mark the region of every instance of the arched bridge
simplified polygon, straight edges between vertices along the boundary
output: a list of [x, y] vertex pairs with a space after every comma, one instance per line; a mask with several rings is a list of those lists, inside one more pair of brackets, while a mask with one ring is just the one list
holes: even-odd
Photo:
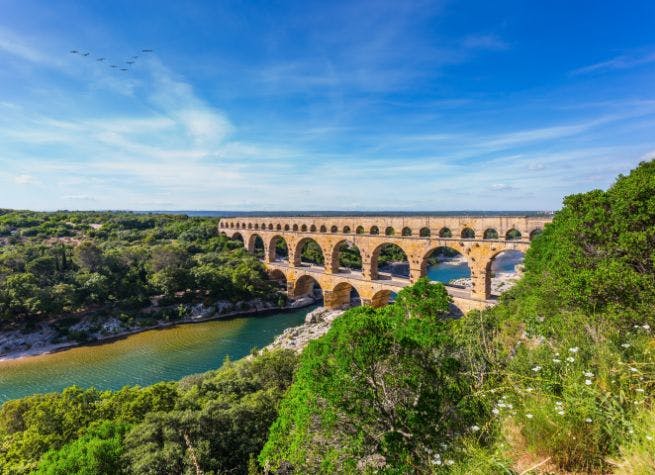
[[[470, 290], [447, 286], [455, 305], [463, 312], [476, 308], [483, 308], [494, 303], [491, 294], [491, 265], [495, 257], [503, 251], [514, 250], [524, 252], [529, 248], [531, 239], [552, 219], [548, 216], [516, 216], [384, 217], [242, 217], [222, 218], [219, 224], [219, 231], [233, 238], [240, 238], [250, 252], [255, 252], [257, 237], [263, 241], [263, 259], [272, 277], [286, 280], [289, 297], [298, 297], [311, 292], [315, 280], [323, 291], [325, 306], [338, 307], [349, 303], [351, 290], [355, 288], [363, 303], [379, 306], [388, 302], [390, 295], [426, 275], [430, 255], [437, 248], [449, 248], [461, 254], [466, 260], [471, 273], [472, 286]], [[404, 278], [378, 271], [378, 262], [381, 249], [388, 244], [396, 245], [405, 253], [409, 266], [409, 278]], [[358, 247], [361, 257], [361, 271], [339, 267], [339, 251], [345, 245]], [[302, 249], [310, 240], [319, 246], [324, 258], [324, 266], [301, 262]], [[287, 243], [288, 257], [284, 260], [276, 256], [276, 246], [282, 239]]]

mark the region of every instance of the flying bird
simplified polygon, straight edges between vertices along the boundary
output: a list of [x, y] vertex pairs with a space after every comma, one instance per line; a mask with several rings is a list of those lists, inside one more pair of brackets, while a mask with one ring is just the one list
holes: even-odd
[[122, 71], [128, 71], [128, 69], [124, 68], [119, 69]]
[[147, 53], [151, 53], [155, 51], [151, 49], [150, 49], [142, 49], [142, 52]]
[[77, 54], [78, 52], [78, 50], [70, 50], [70, 53], [73, 54]]
[[126, 61], [126, 65], [127, 64], [131, 65], [134, 64], [134, 61]]
[[84, 53], [81, 53], [82, 56], [86, 57], [90, 55], [90, 53], [88, 52]]
[[96, 58], [98, 59], [96, 60], [101, 62], [105, 60], [107, 58], [102, 57], [100, 58]]
[[117, 65], [110, 65], [111, 68], [117, 68]]
[[132, 59], [138, 59], [139, 56], [132, 56]]

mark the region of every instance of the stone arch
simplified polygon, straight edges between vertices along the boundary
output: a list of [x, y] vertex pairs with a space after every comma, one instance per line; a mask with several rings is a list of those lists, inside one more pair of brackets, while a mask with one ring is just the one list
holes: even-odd
[[319, 282], [313, 277], [309, 275], [303, 275], [295, 281], [293, 288], [293, 297], [296, 298], [304, 296], [311, 296], [316, 298], [320, 298], [317, 295], [319, 291], [322, 297], [323, 292]]
[[287, 290], [287, 277], [284, 272], [278, 269], [273, 269], [268, 271], [269, 279], [273, 281], [278, 285], [280, 289]]
[[422, 227], [419, 232], [419, 236], [422, 237], [429, 237], [431, 236], [431, 232], [429, 228], [427, 227]]
[[467, 226], [462, 229], [461, 234], [461, 238], [464, 239], [474, 239], [475, 237], [475, 231], [471, 228]]
[[279, 235], [274, 235], [270, 240], [268, 244], [268, 258], [269, 262], [282, 261], [287, 261], [288, 263], [289, 249], [288, 244], [284, 237]]
[[412, 235], [412, 231], [411, 228], [407, 227], [403, 227], [401, 233], [402, 236], [410, 236]]
[[484, 231], [483, 238], [484, 239], [489, 239], [494, 240], [499, 238], [499, 236], [497, 230], [493, 228], [488, 228]]
[[421, 259], [421, 276], [426, 276], [432, 280], [446, 284], [450, 284], [452, 280], [459, 279], [470, 279], [472, 273], [470, 264], [467, 257], [459, 250], [451, 246], [438, 245], [431, 248], [425, 253]]
[[515, 228], [510, 228], [512, 229], [508, 230], [505, 236], [506, 240], [514, 240], [521, 239], [522, 236], [520, 231], [519, 231]]
[[336, 225], [332, 225], [330, 229], [331, 234], [332, 233], [334, 233], [338, 232], [338, 227]]
[[320, 228], [320, 232], [323, 233], [327, 232], [327, 229], [325, 225], [321, 225]]
[[261, 226], [261, 230], [266, 230], [267, 228], [267, 227], [266, 223], [262, 223]]
[[281, 231], [282, 227], [281, 224], [278, 223], [276, 226], [276, 230], [279, 231]]
[[390, 290], [380, 290], [375, 293], [372, 297], [370, 301], [370, 305], [375, 308], [381, 307], [386, 305], [390, 303], [392, 299], [393, 292]]
[[286, 231], [290, 231], [290, 226], [289, 224], [285, 224], [284, 226], [284, 230]]
[[395, 235], [395, 231], [393, 227], [389, 226], [385, 228], [385, 235], [387, 236], [391, 236]]
[[529, 240], [531, 241], [536, 237], [542, 233], [543, 233], [543, 229], [539, 228], [536, 228], [532, 230], [529, 235]]
[[332, 249], [331, 255], [332, 271], [335, 273], [340, 272], [342, 267], [344, 272], [350, 272], [353, 270], [361, 270], [362, 266], [362, 254], [359, 248], [351, 241], [347, 239], [344, 239], [335, 244]]
[[452, 231], [447, 227], [442, 227], [439, 231], [439, 237], [442, 238], [452, 238]]
[[523, 260], [526, 254], [522, 251], [511, 249], [501, 249], [491, 255], [485, 266], [487, 279], [486, 290], [487, 295], [498, 295], [509, 289], [512, 284], [512, 280], [516, 280], [523, 271]]
[[264, 246], [264, 242], [261, 236], [257, 233], [253, 233], [249, 238], [248, 243], [248, 251], [257, 257], [263, 259], [265, 255]]
[[[328, 292], [324, 292], [324, 305], [329, 308], [345, 308], [357, 305], [361, 302], [360, 294], [357, 288], [348, 282], [339, 282]], [[358, 302], [354, 302], [354, 297], [355, 295]]]
[[241, 225], [241, 229], [246, 229], [246, 223], [242, 222]]
[[307, 232], [308, 229], [306, 224], [303, 224], [301, 227], [301, 231], [303, 232]]
[[259, 229], [259, 224], [257, 223], [254, 224], [254, 229], [257, 230]]
[[351, 228], [347, 225], [343, 227], [343, 233], [346, 234], [350, 234], [351, 232]]
[[242, 234], [238, 232], [233, 232], [231, 238], [233, 240], [237, 240], [241, 241], [242, 245], [246, 246], [245, 245], [244, 239]]
[[298, 230], [298, 225], [296, 224], [294, 224], [292, 228], [294, 232], [297, 232]]
[[379, 228], [376, 226], [372, 226], [370, 229], [370, 230], [369, 234], [374, 235], [379, 235]]
[[355, 234], [364, 234], [365, 232], [365, 231], [364, 227], [360, 225], [360, 226], [357, 227], [355, 232], [357, 233]]
[[[324, 266], [325, 260], [325, 254], [323, 249], [317, 241], [309, 237], [306, 237], [301, 239], [296, 243], [293, 254], [294, 266], [300, 266], [304, 263], [308, 265], [313, 265]], [[306, 252], [305, 247], [309, 247]]]
[[227, 233], [225, 231], [221, 231], [220, 234], [222, 236], [227, 237]]
[[310, 232], [316, 232], [317, 229], [315, 225], [313, 223], [310, 227]]
[[[380, 279], [380, 272], [387, 272], [393, 277], [409, 278], [409, 253], [397, 244], [387, 242], [378, 245], [371, 254], [371, 274], [373, 279]], [[381, 254], [385, 258], [381, 261]], [[402, 251], [402, 255], [397, 252]], [[399, 257], [403, 261], [398, 261]]]
[[252, 229], [252, 225], [253, 227], [252, 223], [248, 223], [248, 229]]
[[268, 230], [273, 230], [274, 228], [273, 224], [271, 223], [269, 223], [268, 226]]

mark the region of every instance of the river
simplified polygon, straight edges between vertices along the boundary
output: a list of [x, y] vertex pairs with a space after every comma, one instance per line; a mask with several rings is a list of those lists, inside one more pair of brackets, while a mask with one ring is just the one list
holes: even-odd
[[[122, 339], [97, 345], [78, 347], [55, 353], [0, 362], [0, 402], [36, 393], [58, 391], [68, 386], [77, 385], [85, 388], [94, 386], [100, 389], [117, 389], [127, 385], [147, 385], [166, 380], [177, 380], [187, 375], [218, 368], [226, 357], [236, 360], [248, 354], [253, 347], [264, 347], [286, 328], [299, 325], [314, 307], [291, 311], [280, 312], [267, 316], [238, 318], [180, 325], [163, 329], [145, 331]], [[442, 263], [429, 268], [428, 275], [432, 280], [446, 282], [450, 280], [470, 276], [466, 263]], [[498, 263], [493, 270], [510, 272], [518, 261], [506, 259]]]
[[187, 375], [219, 368], [226, 357], [236, 360], [247, 355], [253, 347], [264, 347], [286, 328], [299, 325], [304, 321], [305, 315], [315, 307], [281, 312], [267, 316], [247, 317], [180, 325], [162, 329], [144, 331], [119, 340], [97, 345], [78, 347], [54, 353], [0, 362], [0, 402], [36, 393], [58, 391], [74, 384], [85, 388], [94, 386], [100, 389], [117, 389], [127, 385], [147, 385], [166, 380], [177, 380]]

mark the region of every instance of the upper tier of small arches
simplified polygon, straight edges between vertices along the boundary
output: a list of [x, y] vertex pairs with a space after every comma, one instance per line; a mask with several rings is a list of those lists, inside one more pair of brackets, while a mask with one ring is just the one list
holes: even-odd
[[537, 235], [541, 233], [544, 225], [549, 219], [539, 219], [532, 223], [526, 217], [522, 226], [510, 225], [504, 229], [499, 227], [485, 227], [463, 224], [455, 226], [444, 225], [435, 227], [427, 226], [406, 226], [395, 227], [391, 225], [376, 224], [368, 225], [332, 224], [285, 222], [249, 219], [228, 218], [220, 221], [219, 228], [223, 229], [310, 233], [358, 235], [379, 235], [412, 238], [470, 239], [485, 240], [531, 240]]

